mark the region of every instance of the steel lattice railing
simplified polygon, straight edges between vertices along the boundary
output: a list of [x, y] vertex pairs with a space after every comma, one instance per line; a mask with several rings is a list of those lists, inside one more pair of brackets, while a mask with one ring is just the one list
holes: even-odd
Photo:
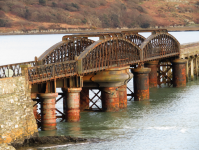
[[31, 65], [31, 67], [35, 66], [35, 61], [29, 61], [31, 62], [27, 62], [12, 64], [1, 66], [0, 67], [0, 78], [12, 77], [21, 76], [21, 65]]
[[42, 82], [55, 79], [64, 77], [73, 76], [77, 74], [77, 62], [75, 61], [68, 61], [66, 62], [58, 63], [54, 64], [42, 65], [28, 68], [29, 81], [31, 84], [35, 83]]

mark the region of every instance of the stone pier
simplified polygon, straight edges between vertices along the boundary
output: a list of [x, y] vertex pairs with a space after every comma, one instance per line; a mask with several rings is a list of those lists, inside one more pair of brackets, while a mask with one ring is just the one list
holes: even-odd
[[[0, 146], [1, 144], [0, 149], [6, 146], [6, 144], [17, 142], [17, 143], [22, 142], [26, 139], [31, 137], [36, 136], [38, 131], [36, 121], [33, 112], [33, 102], [31, 99], [31, 94], [29, 86], [24, 75], [19, 77], [7, 78], [0, 79], [0, 107], [1, 105], [0, 114]], [[10, 149], [12, 149], [11, 146]]]

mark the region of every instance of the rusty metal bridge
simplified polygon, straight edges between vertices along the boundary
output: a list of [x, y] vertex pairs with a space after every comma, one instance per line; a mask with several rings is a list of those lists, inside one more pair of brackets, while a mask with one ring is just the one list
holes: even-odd
[[[43, 82], [59, 78], [75, 76], [79, 76], [90, 73], [99, 71], [110, 68], [116, 67], [120, 67], [128, 65], [134, 65], [143, 63], [148, 61], [155, 60], [163, 59], [171, 57], [179, 57], [180, 53], [180, 45], [177, 39], [168, 33], [167, 30], [142, 30], [136, 31], [115, 33], [97, 34], [79, 35], [75, 35], [63, 36], [62, 41], [54, 45], [46, 51], [37, 59], [37, 58], [33, 61], [15, 64], [6, 65], [1, 67], [1, 72], [0, 77], [7, 77], [5, 73], [5, 69], [11, 69], [13, 73], [12, 77], [21, 75], [21, 70], [20, 65], [26, 64], [30, 65], [28, 69], [29, 75], [29, 83], [32, 84]], [[152, 32], [151, 36], [146, 39], [137, 32]], [[95, 41], [88, 39], [88, 37], [99, 37], [99, 40], [95, 42]]]
[[[186, 63], [187, 55], [192, 54], [190, 58], [197, 57], [199, 51], [186, 52], [187, 46], [185, 46], [181, 49], [180, 44], [177, 39], [170, 34], [166, 29], [160, 29], [156, 30], [125, 31], [116, 33], [82, 34], [78, 35], [68, 35], [63, 37], [61, 42], [54, 45], [47, 50], [39, 57], [35, 57], [35, 61], [0, 66], [0, 76], [1, 78], [25, 75], [30, 85], [33, 100], [38, 101], [34, 106], [35, 116], [39, 124], [41, 124], [42, 130], [50, 130], [56, 128], [56, 123], [55, 110], [62, 115], [56, 117], [68, 121], [78, 121], [80, 110], [90, 109], [94, 105], [101, 110], [108, 111], [117, 111], [121, 108], [126, 108], [127, 94], [127, 88], [132, 92], [128, 96], [134, 97], [134, 100], [140, 100], [149, 99], [149, 87], [157, 87], [157, 85], [167, 84], [174, 87], [186, 86], [186, 76], [190, 71], [192, 75], [193, 66], [186, 74], [186, 64], [192, 63]], [[101, 95], [94, 93], [95, 96], [102, 100], [102, 108], [99, 108], [94, 100], [89, 98], [89, 89], [100, 89]], [[63, 112], [61, 112], [55, 108], [55, 103], [62, 98], [64, 99]], [[134, 92], [126, 86], [127, 82], [134, 76]], [[57, 100], [55, 98], [57, 97], [56, 88], [58, 87], [62, 88], [63, 93], [58, 93], [63, 96]], [[148, 39], [140, 35], [139, 32], [152, 32]], [[37, 115], [37, 103], [42, 105], [41, 115]], [[195, 74], [198, 74], [197, 58], [195, 64]], [[89, 40], [89, 37], [99, 37], [98, 41]], [[48, 109], [53, 110], [53, 113], [45, 115]], [[49, 100], [54, 99], [49, 106]], [[89, 107], [89, 102], [93, 103]], [[51, 121], [49, 122], [49, 117]]]

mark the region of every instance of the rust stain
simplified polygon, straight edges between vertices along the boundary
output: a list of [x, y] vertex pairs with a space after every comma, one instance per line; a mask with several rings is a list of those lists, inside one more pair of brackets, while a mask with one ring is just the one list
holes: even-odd
[[125, 85], [121, 86], [119, 88], [119, 108], [122, 109], [127, 108], [127, 86]]
[[119, 111], [119, 93], [117, 87], [104, 87], [106, 88], [102, 88], [101, 92], [102, 102], [102, 109], [105, 111], [110, 112], [114, 112]]

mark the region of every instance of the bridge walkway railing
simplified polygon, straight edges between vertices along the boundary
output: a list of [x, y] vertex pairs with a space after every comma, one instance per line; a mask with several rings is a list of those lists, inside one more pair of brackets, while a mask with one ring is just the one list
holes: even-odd
[[30, 62], [25, 62], [13, 64], [6, 65], [0, 66], [0, 78], [4, 78], [11, 77], [21, 76], [22, 75], [21, 68], [22, 65], [31, 65], [29, 66], [34, 67], [36, 65], [35, 61], [28, 61]]

